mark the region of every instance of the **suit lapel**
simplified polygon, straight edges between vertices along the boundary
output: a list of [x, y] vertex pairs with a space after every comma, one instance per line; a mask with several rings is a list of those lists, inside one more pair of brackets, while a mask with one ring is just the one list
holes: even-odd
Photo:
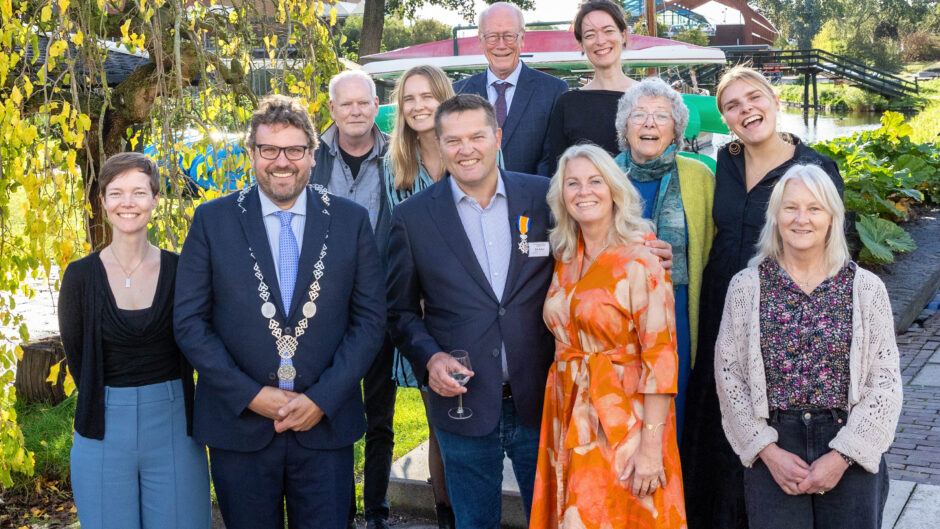
[[467, 236], [456, 208], [450, 186], [450, 175], [441, 180], [432, 193], [432, 200], [429, 207], [433, 223], [437, 228], [445, 242], [472, 278], [494, 301], [498, 301], [492, 288], [486, 278], [481, 268]]
[[509, 269], [502, 299], [505, 302], [509, 300], [528, 255], [522, 253], [518, 248], [521, 238], [519, 228], [519, 217], [528, 215], [530, 200], [524, 189], [524, 185], [512, 175], [504, 172], [502, 174], [507, 195], [510, 230], [512, 237], [512, 243]]
[[531, 74], [531, 70], [523, 63], [519, 78], [518, 83], [513, 92], [512, 101], [506, 120], [502, 129], [502, 146], [505, 147], [523, 119], [530, 101], [535, 94], [536, 90], [530, 86]]
[[307, 201], [302, 249], [299, 257], [297, 277], [287, 321], [292, 322], [298, 306], [307, 301], [306, 293], [311, 283], [316, 279], [313, 275], [314, 271], [314, 266], [318, 259], [330, 227], [331, 217], [328, 213], [324, 213], [326, 206], [319, 195], [309, 186], [304, 189], [307, 194]]
[[238, 217], [248, 242], [249, 248], [259, 266], [271, 293], [273, 302], [279, 312], [283, 314], [283, 303], [278, 283], [276, 270], [261, 212], [261, 205], [258, 195], [260, 191], [256, 184], [246, 194], [241, 203], [245, 210]]

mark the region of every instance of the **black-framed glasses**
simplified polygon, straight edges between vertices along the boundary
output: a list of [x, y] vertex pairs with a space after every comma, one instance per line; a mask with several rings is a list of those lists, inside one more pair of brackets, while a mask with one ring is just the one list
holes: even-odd
[[257, 144], [256, 147], [261, 157], [267, 160], [276, 160], [282, 152], [283, 152], [288, 161], [294, 161], [301, 160], [305, 155], [309, 147], [307, 146], [292, 146], [282, 147], [265, 144]]
[[666, 112], [658, 112], [650, 113], [643, 111], [635, 111], [628, 116], [628, 120], [633, 124], [638, 125], [644, 125], [647, 121], [648, 117], [652, 116], [654, 122], [659, 125], [664, 125], [670, 123], [673, 119], [671, 114]]
[[492, 45], [497, 44], [501, 38], [505, 44], [510, 45], [514, 44], [518, 40], [520, 33], [489, 33], [482, 36], [484, 40], [487, 44]]

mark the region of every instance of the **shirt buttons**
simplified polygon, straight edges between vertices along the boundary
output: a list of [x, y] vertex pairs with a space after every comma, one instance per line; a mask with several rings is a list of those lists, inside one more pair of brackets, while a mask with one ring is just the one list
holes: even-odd
[[275, 373], [272, 372], [268, 374], [268, 379], [272, 381], [276, 380], [277, 378]]
[[492, 355], [494, 358], [499, 356], [500, 352], [499, 349], [494, 349], [493, 348]]
[[808, 412], [804, 414], [804, 419], [809, 420], [811, 418], [811, 414]]

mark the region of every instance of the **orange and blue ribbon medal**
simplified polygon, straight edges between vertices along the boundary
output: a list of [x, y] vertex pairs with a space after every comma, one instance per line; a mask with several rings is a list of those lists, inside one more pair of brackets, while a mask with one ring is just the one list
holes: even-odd
[[520, 252], [526, 255], [528, 254], [528, 250], [527, 233], [529, 229], [529, 218], [525, 216], [519, 216], [517, 223], [518, 231], [520, 235], [520, 241], [518, 245], [518, 248]]

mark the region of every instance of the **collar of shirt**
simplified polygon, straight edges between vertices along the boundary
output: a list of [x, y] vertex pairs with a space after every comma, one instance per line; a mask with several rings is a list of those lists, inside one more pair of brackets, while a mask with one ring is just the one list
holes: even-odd
[[519, 60], [516, 69], [505, 79], [499, 79], [487, 66], [486, 75], [486, 85], [489, 102], [495, 105], [496, 98], [498, 97], [495, 87], [493, 87], [493, 82], [506, 82], [511, 85], [506, 91], [505, 95], [507, 103], [507, 112], [511, 105], [511, 101], [515, 89], [518, 85], [523, 63]]
[[[465, 193], [459, 186], [454, 178], [450, 175], [450, 186], [455, 204], [459, 205], [461, 201], [465, 201], [481, 211], [483, 210], [478, 201]], [[501, 173], [498, 173], [497, 186], [495, 192], [488, 205], [487, 209], [491, 208], [494, 201], [492, 198], [499, 197], [506, 198], [505, 188]]]
[[[331, 154], [335, 158], [340, 157], [339, 146], [339, 130], [334, 122], [320, 137], [321, 142], [327, 145]], [[372, 132], [374, 141], [372, 149], [366, 160], [370, 160], [380, 155], [384, 147], [387, 142], [384, 134], [375, 123], [373, 123]]]
[[[261, 206], [262, 217], [266, 217], [282, 210], [278, 205], [276, 205], [259, 187], [259, 195]], [[295, 215], [305, 216], [306, 212], [307, 192], [306, 194], [306, 187], [298, 196], [291, 208], [287, 210], [291, 212]]]

